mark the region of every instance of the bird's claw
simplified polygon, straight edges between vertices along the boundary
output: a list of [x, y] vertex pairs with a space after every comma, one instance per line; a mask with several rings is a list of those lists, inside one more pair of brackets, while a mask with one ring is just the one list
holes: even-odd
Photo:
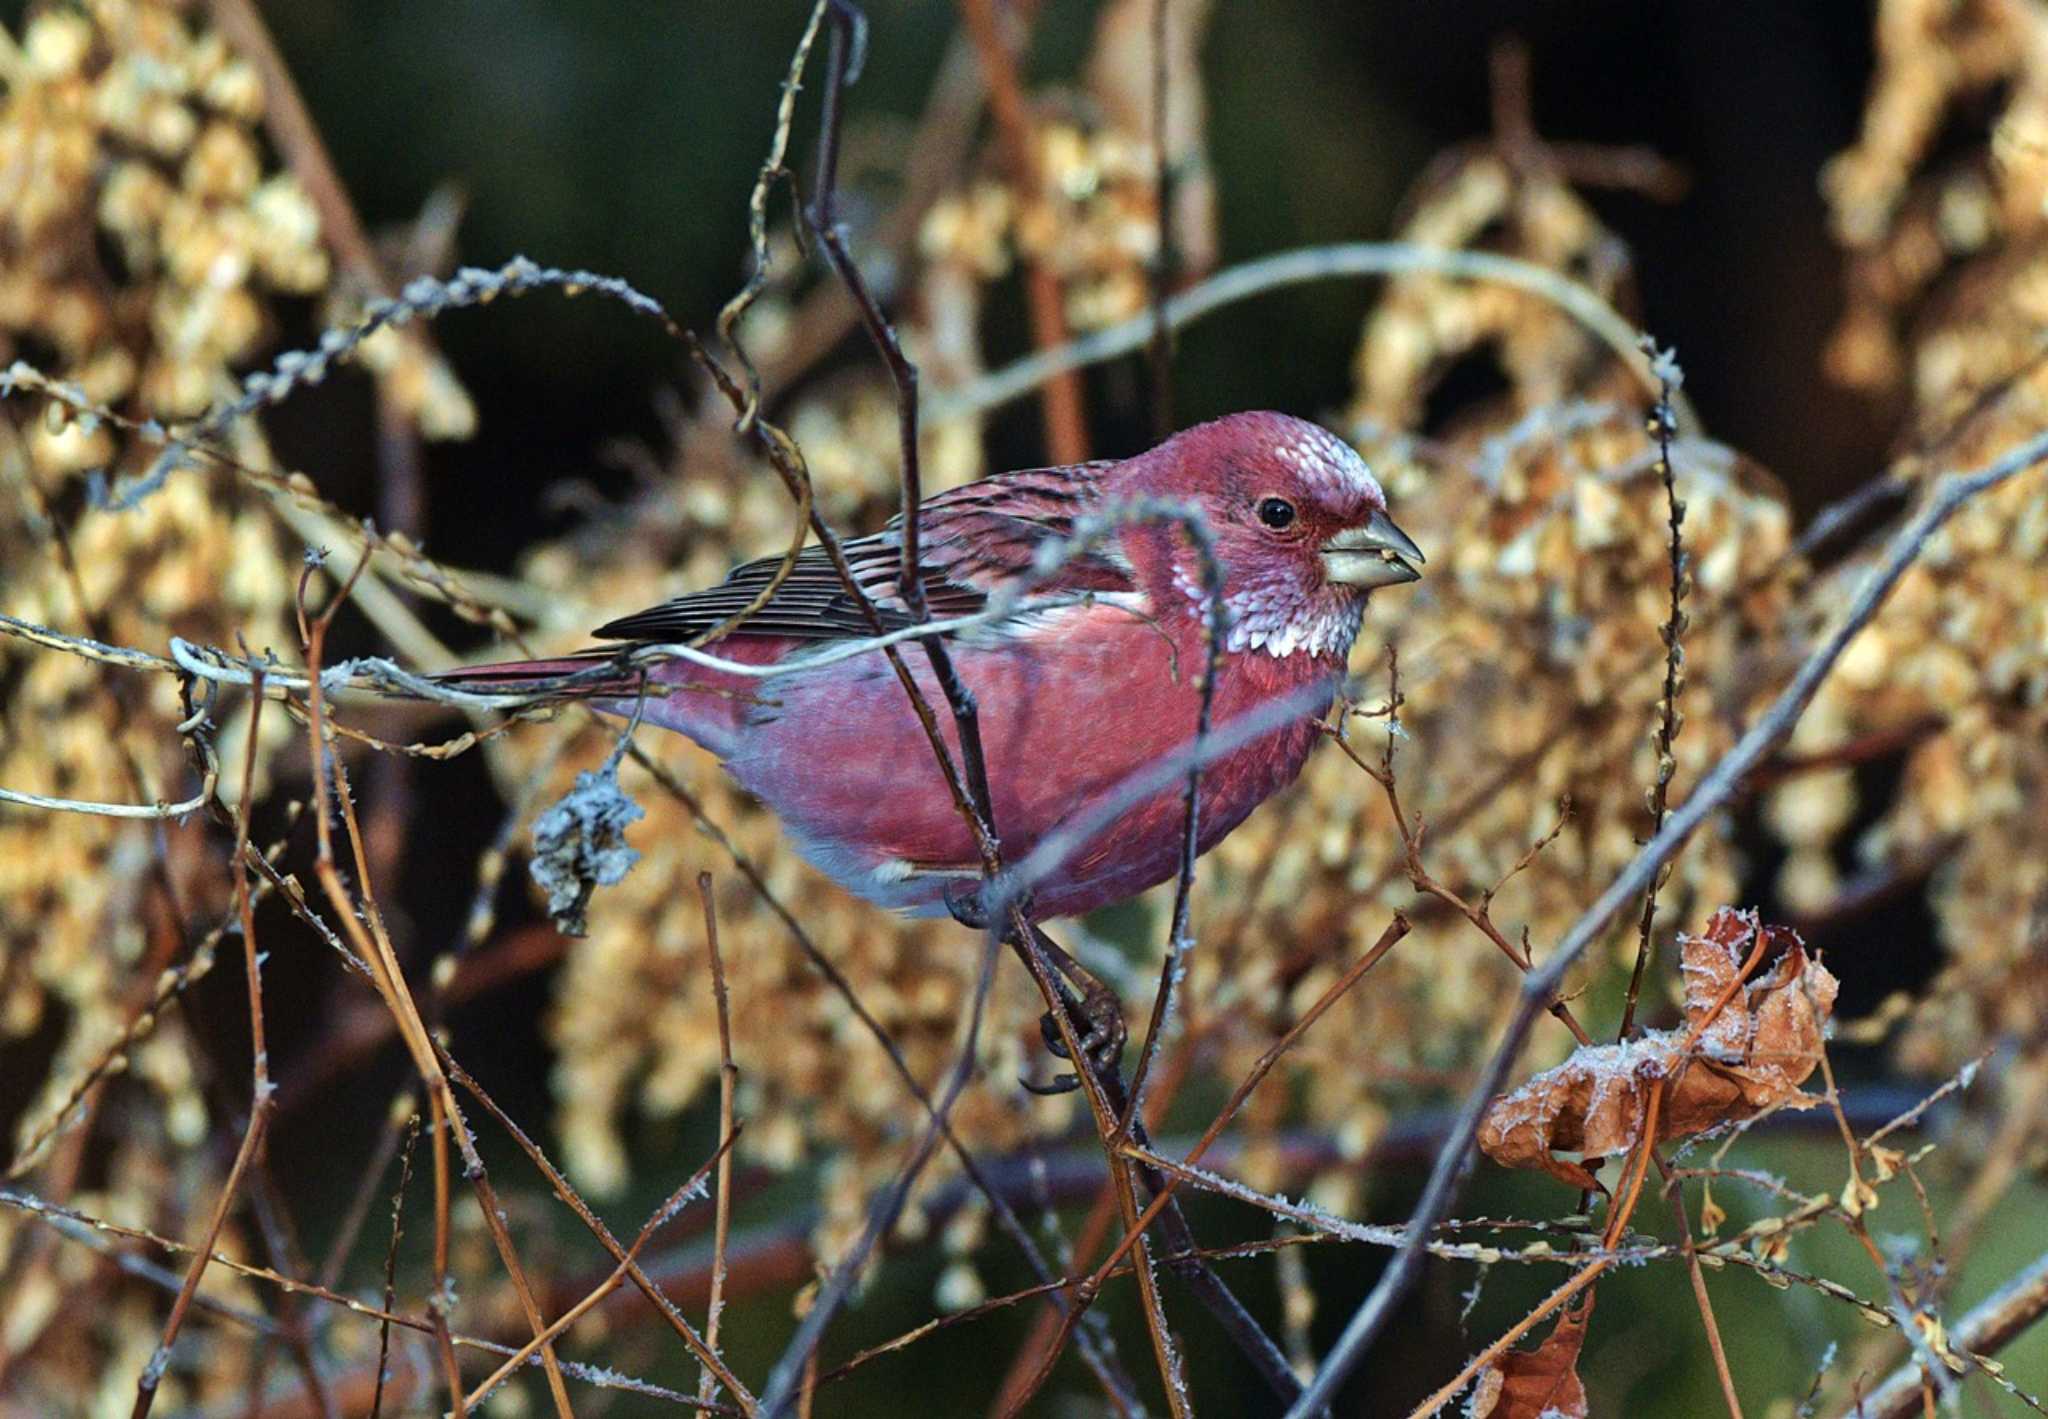
[[1073, 1073], [1067, 1073], [1056, 1076], [1049, 1082], [1042, 1084], [1036, 1083], [1027, 1078], [1020, 1077], [1018, 1083], [1027, 1092], [1040, 1097], [1054, 1097], [1075, 1091], [1080, 1087], [1079, 1076]]
[[[1120, 1001], [1107, 987], [1090, 988], [1078, 1004], [1069, 1003], [1069, 1008], [1083, 1029], [1078, 1042], [1090, 1066], [1097, 1071], [1113, 1071], [1119, 1066], [1129, 1034]], [[1050, 1010], [1040, 1017], [1040, 1034], [1049, 1052], [1062, 1059], [1073, 1059], [1057, 1015]], [[1029, 1091], [1043, 1095], [1066, 1093], [1079, 1087], [1079, 1077], [1068, 1073], [1043, 1086], [1020, 1080]]]

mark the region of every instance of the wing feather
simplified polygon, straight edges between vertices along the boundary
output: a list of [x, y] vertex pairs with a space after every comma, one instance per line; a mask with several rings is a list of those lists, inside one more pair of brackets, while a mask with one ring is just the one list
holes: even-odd
[[[977, 613], [997, 588], [1027, 575], [1041, 546], [1073, 535], [1076, 518], [1099, 500], [1111, 461], [1000, 474], [932, 496], [919, 509], [921, 577], [931, 615], [947, 619]], [[769, 600], [731, 634], [823, 641], [865, 636], [873, 629], [821, 546], [805, 546]], [[722, 583], [609, 622], [593, 633], [601, 639], [648, 642], [684, 641], [707, 632], [747, 608], [775, 576], [784, 559], [776, 555], [737, 566]], [[885, 630], [910, 623], [897, 583], [901, 553], [899, 518], [879, 533], [842, 544], [850, 571], [879, 611]], [[1128, 568], [1114, 548], [1106, 546], [1074, 557], [1044, 589], [1120, 593], [1138, 590]]]

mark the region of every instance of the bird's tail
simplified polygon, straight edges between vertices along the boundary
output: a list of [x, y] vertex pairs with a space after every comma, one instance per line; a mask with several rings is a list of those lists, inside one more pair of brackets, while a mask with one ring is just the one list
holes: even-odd
[[439, 685], [465, 692], [507, 697], [508, 702], [543, 705], [585, 702], [599, 712], [682, 733], [722, 758], [730, 757], [735, 744], [735, 732], [749, 706], [757, 701], [756, 685], [711, 671], [694, 671], [680, 681], [674, 664], [637, 667], [622, 659], [624, 648], [596, 648], [570, 656], [465, 667], [430, 677]]
[[617, 651], [593, 651], [560, 658], [504, 662], [456, 669], [430, 677], [435, 683], [467, 693], [501, 695], [540, 702], [633, 699], [651, 686], [646, 672], [622, 664]]

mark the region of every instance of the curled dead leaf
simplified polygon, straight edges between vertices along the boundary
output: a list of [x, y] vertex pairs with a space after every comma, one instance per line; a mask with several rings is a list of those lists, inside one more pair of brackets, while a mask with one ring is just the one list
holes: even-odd
[[1464, 1410], [1467, 1419], [1587, 1419], [1589, 1402], [1575, 1367], [1584, 1342], [1589, 1307], [1567, 1309], [1543, 1343], [1531, 1351], [1510, 1350], [1481, 1371]]
[[[1582, 1190], [1599, 1186], [1591, 1171], [1562, 1153], [1596, 1158], [1625, 1154], [1640, 1142], [1653, 1092], [1665, 1089], [1657, 1123], [1657, 1141], [1694, 1134], [1777, 1107], [1808, 1107], [1813, 1103], [1797, 1091], [1817, 1065], [1839, 982], [1807, 953], [1801, 938], [1789, 928], [1762, 925], [1756, 914], [1723, 907], [1702, 934], [1680, 936], [1686, 1025], [1619, 1044], [1586, 1047], [1494, 1102], [1479, 1134], [1480, 1147], [1504, 1167], [1539, 1168]], [[1740, 978], [1743, 968], [1763, 935], [1763, 953], [1749, 979]]]

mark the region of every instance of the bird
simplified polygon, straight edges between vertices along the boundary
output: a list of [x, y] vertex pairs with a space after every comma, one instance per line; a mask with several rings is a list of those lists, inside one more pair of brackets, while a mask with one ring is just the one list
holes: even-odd
[[[1303, 769], [1373, 590], [1418, 580], [1424, 553], [1390, 518], [1384, 488], [1352, 446], [1318, 424], [1273, 411], [1249, 411], [1193, 426], [1130, 458], [996, 473], [926, 498], [917, 508], [919, 582], [931, 618], [969, 622], [943, 635], [952, 665], [977, 704], [993, 827], [1006, 860], [1015, 862], [1062, 825], [1084, 819], [1148, 766], [1186, 751], [1196, 738], [1209, 625], [1202, 556], [1186, 531], [1171, 521], [1128, 517], [1104, 533], [1098, 525], [1137, 503], [1188, 505], [1202, 516], [1220, 564], [1223, 629], [1213, 688], [1214, 728], [1299, 696], [1306, 707], [1214, 757], [1201, 771], [1197, 849], [1204, 854]], [[899, 678], [880, 653], [832, 654], [877, 632], [823, 547], [809, 544], [777, 582], [785, 557], [741, 564], [722, 582], [606, 623], [592, 634], [608, 644], [562, 658], [471, 666], [438, 677], [454, 689], [540, 701], [576, 700], [689, 738], [715, 756], [738, 785], [775, 813], [801, 856], [854, 895], [910, 915], [962, 915], [963, 894], [982, 880], [983, 860]], [[1177, 873], [1186, 812], [1178, 782], [1122, 807], [1033, 886], [1024, 908], [1033, 924], [1125, 901]], [[886, 632], [913, 621], [900, 590], [903, 520], [843, 545], [844, 558]], [[706, 649], [725, 659], [784, 672], [760, 679], [673, 658], [633, 667], [632, 651], [701, 637], [750, 606], [754, 612]], [[934, 670], [923, 655], [903, 656], [957, 760], [959, 739]], [[1028, 586], [1013, 615], [998, 613]]]

